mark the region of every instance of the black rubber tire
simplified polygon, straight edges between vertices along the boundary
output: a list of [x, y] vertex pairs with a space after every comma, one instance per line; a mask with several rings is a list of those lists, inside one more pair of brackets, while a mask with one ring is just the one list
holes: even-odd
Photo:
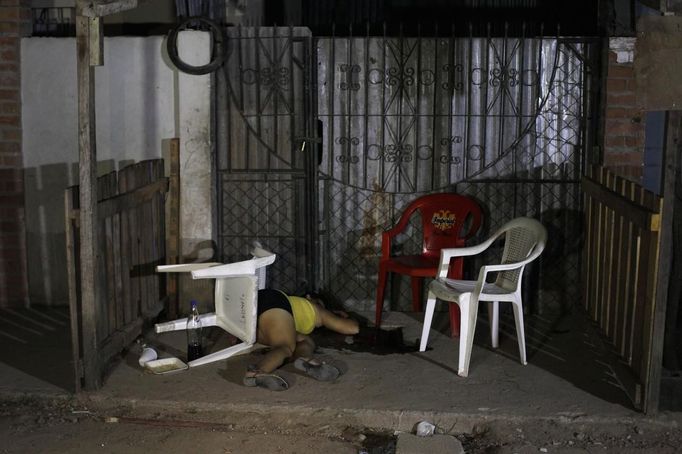
[[[194, 75], [204, 75], [215, 71], [223, 65], [226, 57], [225, 53], [227, 41], [227, 36], [224, 28], [210, 19], [199, 16], [186, 18], [171, 30], [167, 38], [166, 45], [168, 54], [171, 61], [180, 71]], [[209, 26], [213, 44], [212, 49], [212, 59], [207, 65], [197, 66], [190, 65], [181, 60], [178, 53], [177, 44], [178, 33], [186, 28], [191, 23], [195, 23], [199, 22]]]

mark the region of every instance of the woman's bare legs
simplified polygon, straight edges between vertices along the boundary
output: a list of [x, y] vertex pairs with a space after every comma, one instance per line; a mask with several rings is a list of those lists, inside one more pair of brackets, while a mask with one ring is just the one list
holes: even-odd
[[273, 308], [262, 313], [258, 319], [257, 342], [271, 347], [271, 349], [258, 364], [258, 372], [270, 373], [281, 366], [285, 361], [292, 357], [297, 345], [297, 335], [293, 316], [286, 310], [277, 308]]
[[257, 366], [258, 371], [251, 374], [259, 372], [271, 373], [291, 358], [303, 357], [307, 359], [311, 358], [315, 348], [313, 340], [308, 336], [296, 332], [293, 316], [288, 311], [276, 308], [268, 310], [261, 315], [258, 320], [257, 342], [271, 347], [270, 351], [264, 356]]

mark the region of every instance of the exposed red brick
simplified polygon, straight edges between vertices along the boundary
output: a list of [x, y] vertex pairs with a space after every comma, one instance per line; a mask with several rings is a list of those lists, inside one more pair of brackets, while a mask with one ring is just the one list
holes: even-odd
[[636, 107], [636, 97], [635, 92], [631, 91], [625, 91], [623, 92], [607, 92], [607, 105], [610, 107]]
[[616, 136], [620, 135], [633, 136], [644, 133], [644, 127], [643, 123], [634, 122], [628, 119], [613, 119], [607, 118], [605, 125], [605, 136]]
[[610, 135], [606, 135], [605, 138], [605, 146], [608, 147], [624, 147], [625, 145], [625, 141], [623, 136], [617, 135], [618, 136]]
[[632, 64], [626, 65], [616, 65], [610, 64], [608, 68], [608, 76], [607, 74], [608, 79], [615, 78], [625, 78], [630, 79], [634, 78], [634, 68]]
[[0, 154], [0, 169], [7, 168], [16, 168], [22, 166], [22, 160], [20, 154]]
[[625, 118], [629, 119], [638, 118], [642, 118], [643, 114], [641, 110], [633, 108], [615, 107], [607, 106], [606, 111], [606, 118], [617, 118], [621, 119]]
[[13, 37], [7, 36], [0, 36], [0, 47], [5, 46], [17, 46], [19, 41], [18, 37], [12, 36]]
[[633, 79], [628, 79], [626, 80], [627, 90], [636, 91], [637, 87], [637, 82], [635, 78], [631, 78]]
[[0, 115], [0, 125], [6, 125], [18, 127], [20, 124], [20, 117], [17, 115]]
[[16, 88], [13, 88], [9, 89], [0, 89], [0, 100], [14, 100], [18, 101], [19, 99], [19, 90]]
[[17, 142], [0, 142], [0, 154], [17, 154], [21, 153], [21, 145]]
[[4, 128], [0, 128], [0, 140], [9, 141], [15, 141], [20, 142], [22, 135], [22, 130], [19, 128], [10, 128], [6, 127]]
[[0, 33], [13, 34], [18, 34], [20, 29], [19, 24], [20, 23], [14, 22], [0, 22]]
[[0, 53], [0, 60], [1, 62], [10, 63], [18, 63], [19, 59], [18, 58], [18, 53], [17, 49], [11, 48], [9, 49], [3, 49]]
[[5, 114], [18, 114], [19, 112], [19, 104], [16, 102], [0, 102], [0, 113]]
[[604, 153], [604, 164], [615, 165], [625, 165], [629, 166], [636, 165], [641, 165], [643, 154], [641, 151], [630, 151], [632, 152], [612, 153]]
[[17, 21], [19, 18], [20, 14], [20, 10], [16, 8], [0, 8], [0, 21], [12, 21], [10, 20]]
[[14, 72], [19, 73], [20, 71], [19, 66], [17, 63], [9, 62], [0, 62], [0, 72]]
[[0, 72], [0, 87], [8, 88], [11, 87], [18, 87], [20, 82], [18, 71], [10, 71], [6, 72]]
[[627, 137], [629, 136], [624, 137], [625, 145], [627, 147], [635, 147], [637, 148], [644, 147], [644, 142], [645, 142], [643, 134], [632, 137]]
[[627, 89], [627, 79], [622, 79], [608, 78], [607, 81], [607, 87], [606, 87], [608, 92], [619, 91], [626, 91]]

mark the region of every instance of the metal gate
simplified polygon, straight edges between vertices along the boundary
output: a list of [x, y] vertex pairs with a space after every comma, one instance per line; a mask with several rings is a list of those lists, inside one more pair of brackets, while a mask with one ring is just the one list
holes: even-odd
[[312, 147], [314, 108], [311, 92], [311, 38], [308, 28], [263, 28], [228, 28], [228, 55], [223, 72], [217, 73], [218, 101], [217, 115], [218, 123], [217, 157], [218, 177], [218, 239], [223, 261], [243, 260], [255, 239], [277, 254], [278, 259], [268, 272], [269, 285], [292, 292], [302, 291], [313, 285], [312, 269], [315, 253], [314, 229], [316, 211], [311, 208], [316, 205], [313, 174]]
[[[299, 286], [303, 282], [322, 288], [354, 310], [369, 310], [374, 304], [381, 232], [393, 224], [406, 204], [423, 193], [451, 191], [474, 196], [487, 214], [481, 238], [513, 217], [525, 215], [537, 218], [550, 230], [550, 245], [528, 283], [531, 301], [542, 302], [537, 308], [569, 306], [580, 299], [580, 259], [582, 223], [580, 181], [587, 149], [592, 142], [592, 75], [598, 72], [592, 64], [598, 51], [593, 43], [578, 39], [510, 37], [423, 37], [355, 36], [303, 38], [303, 29], [281, 29], [279, 38], [269, 38], [276, 29], [236, 30], [226, 70], [230, 143], [220, 149], [221, 236], [224, 256], [242, 250], [246, 238], [261, 237], [285, 259], [280, 265], [281, 283]], [[251, 220], [241, 206], [283, 213], [285, 207], [305, 198], [305, 209], [288, 218]], [[278, 242], [282, 219], [301, 223], [295, 240]], [[416, 223], [399, 246], [405, 251], [418, 249], [419, 231]], [[407, 307], [410, 299], [407, 282], [394, 285], [394, 301]], [[285, 114], [292, 126], [279, 133], [269, 118]], [[267, 101], [273, 110], [258, 114], [253, 107]], [[277, 52], [261, 50], [266, 36], [272, 49], [293, 49]], [[285, 179], [292, 192], [272, 190]], [[305, 46], [315, 43], [313, 56], [304, 56]], [[228, 233], [235, 222], [243, 235]], [[292, 61], [274, 61], [275, 54]], [[279, 110], [272, 106], [279, 95]], [[261, 44], [242, 44], [254, 39]]]

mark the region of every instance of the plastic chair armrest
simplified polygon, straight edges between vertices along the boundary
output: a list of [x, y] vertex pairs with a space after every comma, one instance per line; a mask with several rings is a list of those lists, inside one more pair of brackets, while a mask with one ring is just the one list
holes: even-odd
[[474, 246], [458, 248], [445, 248], [441, 250], [439, 265], [438, 277], [446, 277], [450, 263], [452, 258], [476, 255], [482, 252], [488, 248], [493, 241], [489, 240], [485, 242]]

